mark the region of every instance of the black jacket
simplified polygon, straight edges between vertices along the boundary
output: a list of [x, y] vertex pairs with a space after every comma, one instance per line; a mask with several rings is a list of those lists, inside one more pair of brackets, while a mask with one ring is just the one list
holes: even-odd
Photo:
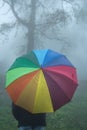
[[35, 114], [30, 113], [24, 109], [18, 106], [13, 103], [12, 104], [12, 111], [13, 115], [18, 122], [18, 127], [23, 126], [46, 126], [46, 114], [45, 113]]

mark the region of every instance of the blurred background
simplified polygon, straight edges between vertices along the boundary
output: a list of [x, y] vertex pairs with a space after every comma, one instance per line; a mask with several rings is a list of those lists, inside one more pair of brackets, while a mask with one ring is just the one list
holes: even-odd
[[4, 86], [6, 72], [16, 58], [21, 55], [24, 54], [33, 49], [52, 49], [59, 52], [64, 53], [71, 61], [75, 66], [77, 68], [79, 80], [86, 80], [87, 74], [86, 65], [87, 61], [86, 58], [87, 42], [86, 44], [87, 38], [87, 7], [87, 1], [85, 0], [47, 0], [49, 1], [43, 0], [24, 0], [26, 1], [18, 0], [20, 1], [14, 0], [0, 0], [0, 87]]
[[[0, 0], [0, 129], [5, 130], [15, 130], [16, 128], [15, 122], [11, 115], [10, 110], [10, 102], [9, 97], [6, 95], [5, 90], [5, 82], [6, 72], [12, 64], [16, 58], [32, 50], [33, 49], [51, 49], [58, 52], [65, 54], [74, 65], [76, 67], [79, 84], [77, 91], [72, 103], [69, 106], [66, 106], [53, 116], [52, 115], [48, 116], [47, 121], [48, 119], [48, 125], [47, 129], [50, 130], [51, 126], [53, 130], [58, 130], [56, 129], [65, 130], [85, 130], [87, 127], [86, 122], [87, 124], [87, 119], [85, 115], [87, 114], [87, 104], [86, 106], [87, 100], [86, 94], [87, 90], [87, 68], [86, 70], [87, 62], [86, 54], [87, 50], [87, 0], [31, 0]], [[14, 126], [11, 129], [10, 126]], [[66, 108], [68, 107], [68, 111]], [[54, 123], [52, 126], [52, 122]], [[55, 125], [55, 121], [57, 125]], [[65, 115], [67, 114], [68, 116]]]

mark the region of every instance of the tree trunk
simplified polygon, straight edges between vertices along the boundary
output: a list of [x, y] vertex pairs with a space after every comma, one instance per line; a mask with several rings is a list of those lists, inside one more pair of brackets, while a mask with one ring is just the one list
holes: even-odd
[[33, 48], [34, 50], [35, 41], [34, 43], [35, 37], [34, 39], [35, 35], [35, 23], [36, 9], [36, 0], [31, 0], [31, 9], [30, 20], [28, 28], [28, 39], [27, 48], [27, 52], [32, 50]]

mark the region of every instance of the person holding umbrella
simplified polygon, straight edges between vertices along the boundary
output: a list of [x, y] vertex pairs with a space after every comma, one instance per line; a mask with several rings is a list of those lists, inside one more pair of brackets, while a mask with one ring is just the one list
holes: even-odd
[[[12, 105], [12, 109], [14, 117], [18, 120], [18, 124], [19, 130], [44, 130], [44, 126], [46, 126], [46, 122], [45, 119], [46, 113], [51, 112], [53, 112], [57, 110], [64, 105], [71, 101], [72, 98], [75, 92], [78, 85], [78, 83], [76, 69], [72, 63], [70, 62], [66, 56], [57, 52], [47, 49], [45, 50], [34, 50], [22, 56], [17, 58], [9, 69], [6, 74], [6, 87], [5, 87], [10, 97], [14, 103], [19, 106]], [[24, 129], [27, 127], [28, 125], [28, 129]], [[21, 107], [25, 109], [23, 109], [19, 108]], [[40, 114], [35, 114], [37, 113], [42, 113]], [[26, 112], [24, 111], [27, 110]]]
[[18, 129], [21, 130], [44, 130], [44, 128], [46, 125], [46, 113], [41, 113], [33, 114], [20, 107], [16, 105], [12, 102], [12, 113], [14, 117], [18, 122]]

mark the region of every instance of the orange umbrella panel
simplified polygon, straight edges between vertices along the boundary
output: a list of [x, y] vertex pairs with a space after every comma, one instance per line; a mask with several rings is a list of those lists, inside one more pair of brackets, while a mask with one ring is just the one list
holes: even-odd
[[6, 77], [6, 89], [13, 102], [19, 106], [20, 106], [32, 113], [38, 113], [51, 112], [55, 111], [61, 107], [69, 102], [72, 98], [78, 85], [78, 83], [76, 69], [73, 65], [67, 58], [66, 56], [57, 52], [48, 49], [46, 50], [34, 50], [27, 54], [17, 58], [14, 62], [13, 64], [7, 72]]

